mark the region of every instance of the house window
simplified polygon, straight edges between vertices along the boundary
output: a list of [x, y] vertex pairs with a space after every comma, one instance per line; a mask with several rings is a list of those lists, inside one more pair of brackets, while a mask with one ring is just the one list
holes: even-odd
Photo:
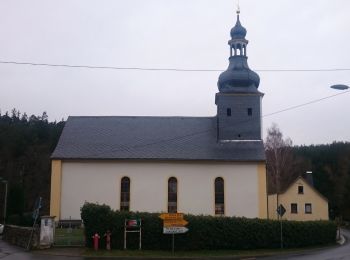
[[248, 108], [247, 110], [248, 114], [248, 116], [252, 116], [252, 108]]
[[223, 215], [225, 214], [224, 209], [224, 182], [223, 178], [219, 177], [218, 176], [215, 180], [215, 215]]
[[312, 214], [312, 204], [310, 203], [306, 203], [305, 206], [305, 213], [308, 214]]
[[127, 177], [123, 177], [121, 180], [121, 189], [120, 206], [120, 211], [129, 211], [130, 209], [130, 179]]
[[168, 181], [168, 212], [171, 213], [176, 213], [177, 211], [177, 180], [175, 177], [171, 177]]
[[293, 214], [297, 214], [298, 212], [297, 208], [297, 204], [295, 203], [291, 203], [291, 213]]
[[227, 116], [229, 116], [230, 118], [231, 114], [231, 108], [227, 108]]
[[298, 194], [303, 194], [304, 193], [303, 186], [298, 186]]

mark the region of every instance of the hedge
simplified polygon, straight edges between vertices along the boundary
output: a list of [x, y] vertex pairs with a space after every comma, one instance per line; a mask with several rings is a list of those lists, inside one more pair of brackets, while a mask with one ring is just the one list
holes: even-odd
[[[280, 248], [280, 222], [275, 220], [257, 219], [251, 219], [239, 217], [222, 217], [185, 215], [184, 217], [189, 223], [186, 227], [190, 229], [187, 233], [175, 235], [175, 248], [178, 250], [191, 250], [208, 249], [212, 250], [225, 249], [243, 249], [276, 248]], [[109, 206], [89, 203], [85, 203], [81, 210], [81, 216], [85, 226], [86, 244], [87, 247], [92, 247], [92, 236], [97, 232], [101, 237], [100, 247], [105, 247], [105, 240], [103, 236], [108, 229], [112, 232], [112, 249], [122, 249], [124, 238], [124, 220], [132, 218], [141, 218], [142, 222], [142, 248], [153, 250], [169, 250], [171, 247], [171, 235], [166, 235], [162, 233], [163, 222], [159, 217], [159, 213], [124, 212], [111, 210]], [[335, 223], [330, 221], [308, 221], [304, 222], [292, 221], [283, 221], [284, 247], [291, 248], [329, 244], [334, 243], [336, 239], [336, 232], [337, 228]], [[137, 248], [138, 244], [138, 233], [128, 233], [127, 247], [131, 249]]]
[[34, 221], [32, 217], [32, 212], [28, 212], [28, 213], [19, 214], [15, 214], [8, 216], [6, 220], [6, 224], [14, 225], [18, 226], [27, 227], [32, 227]]

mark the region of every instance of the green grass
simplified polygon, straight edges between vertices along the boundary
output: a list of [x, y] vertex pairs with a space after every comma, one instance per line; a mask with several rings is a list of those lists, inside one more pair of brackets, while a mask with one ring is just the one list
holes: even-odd
[[245, 250], [209, 250], [187, 251], [176, 251], [173, 255], [171, 251], [142, 250], [101, 250], [95, 251], [92, 249], [86, 249], [82, 256], [91, 257], [227, 257], [232, 256], [238, 257], [261, 256], [267, 256], [283, 254], [289, 254], [293, 253], [304, 252], [310, 250], [318, 249], [320, 247], [309, 247], [307, 248], [285, 249], [267, 249]]
[[65, 229], [56, 228], [55, 233], [55, 245], [60, 246], [73, 246], [84, 245], [84, 230], [82, 229], [73, 229], [63, 228]]

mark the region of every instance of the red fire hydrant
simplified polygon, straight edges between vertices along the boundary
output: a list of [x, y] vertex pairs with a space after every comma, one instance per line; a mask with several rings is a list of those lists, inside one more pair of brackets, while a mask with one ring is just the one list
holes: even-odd
[[96, 233], [91, 237], [93, 238], [94, 250], [98, 250], [99, 246], [99, 242], [100, 236], [99, 237], [98, 233]]
[[111, 250], [111, 236], [112, 232], [111, 234], [110, 230], [106, 230], [108, 231], [104, 234], [104, 237], [106, 237], [106, 248], [107, 250]]

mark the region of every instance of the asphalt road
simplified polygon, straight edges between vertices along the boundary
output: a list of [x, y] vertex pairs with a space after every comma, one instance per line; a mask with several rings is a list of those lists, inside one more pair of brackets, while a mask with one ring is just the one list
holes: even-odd
[[326, 249], [315, 250], [300, 254], [290, 255], [278, 256], [261, 258], [259, 259], [270, 260], [284, 259], [291, 260], [304, 260], [308, 259], [308, 260], [312, 259], [317, 260], [350, 260], [350, 231], [342, 229], [341, 232], [346, 238], [346, 241], [344, 245]]
[[3, 241], [1, 237], [0, 238], [0, 259], [3, 260], [43, 260], [47, 259], [50, 260], [71, 259], [73, 260], [84, 259], [79, 257], [75, 258], [69, 257], [55, 256], [39, 255], [31, 253], [26, 251], [22, 248], [15, 246], [9, 244]]
[[[346, 241], [344, 245], [325, 249], [314, 250], [303, 253], [291, 255], [285, 255], [269, 257], [262, 257], [258, 259], [271, 260], [285, 259], [289, 260], [293, 259], [298, 260], [312, 259], [319, 260], [350, 260], [350, 230], [341, 230], [342, 234], [346, 237]], [[82, 257], [63, 256], [59, 256], [43, 255], [24, 251], [23, 249], [15, 246], [10, 245], [2, 241], [0, 237], [0, 260], [59, 260], [63, 259], [78, 260], [82, 260], [87, 259]], [[94, 259], [99, 259], [97, 258], [86, 258], [91, 260]], [[254, 258], [248, 258], [251, 259], [256, 259]], [[230, 259], [226, 257], [225, 259]], [[174, 260], [176, 258], [171, 258]]]

